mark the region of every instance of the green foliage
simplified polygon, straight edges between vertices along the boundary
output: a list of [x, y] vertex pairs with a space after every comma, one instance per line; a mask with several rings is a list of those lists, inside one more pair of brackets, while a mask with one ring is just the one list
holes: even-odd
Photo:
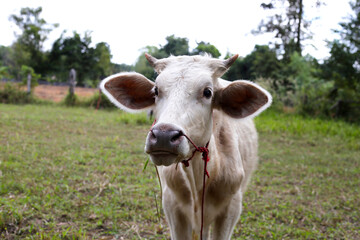
[[[11, 47], [0, 46], [0, 65], [2, 68], [2, 74], [4, 70], [4, 68], [7, 68], [7, 70], [6, 70], [9, 74], [9, 67], [11, 64], [11, 57], [12, 51]], [[0, 79], [4, 77], [9, 77], [2, 75], [4, 76], [0, 76]]]
[[45, 20], [39, 17], [42, 11], [42, 7], [34, 8], [34, 9], [26, 7], [27, 8], [22, 8], [19, 15], [11, 15], [10, 20], [15, 22], [22, 32], [18, 37], [16, 41], [13, 46], [15, 58], [14, 59], [17, 63], [18, 68], [22, 65], [27, 65], [33, 68], [36, 72], [43, 73], [46, 71], [47, 66], [45, 58], [46, 58], [45, 54], [42, 51], [43, 44], [46, 39], [48, 34], [56, 27], [59, 25], [55, 24], [47, 24]]
[[319, 71], [311, 57], [301, 57], [296, 51], [291, 57], [288, 69], [290, 80], [294, 85], [295, 98], [295, 102], [294, 104], [301, 113], [308, 114], [314, 116], [329, 116], [330, 114], [331, 102], [328, 97], [333, 87], [333, 83], [325, 81], [316, 77]]
[[149, 64], [144, 55], [144, 53], [148, 53], [158, 59], [169, 57], [171, 55], [175, 56], [184, 55], [190, 55], [189, 49], [188, 40], [189, 39], [185, 38], [176, 37], [173, 35], [166, 37], [167, 42], [164, 46], [160, 46], [160, 48], [153, 46], [147, 46], [141, 50], [141, 54], [138, 59], [134, 67], [134, 71], [141, 73], [149, 79], [154, 80], [157, 76], [153, 68]]
[[[268, 4], [264, 3], [260, 4], [262, 8], [270, 12], [270, 15], [266, 21], [262, 20], [259, 25], [257, 30], [253, 30], [253, 34], [258, 34], [269, 33], [274, 34], [274, 38], [278, 40], [271, 43], [281, 56], [284, 61], [288, 61], [293, 52], [298, 52], [301, 56], [302, 48], [301, 42], [312, 37], [312, 33], [307, 30], [312, 22], [305, 18], [303, 0], [290, 0], [284, 1], [277, 0], [279, 1], [272, 1]], [[318, 0], [314, 5], [318, 7], [322, 4]]]
[[107, 76], [112, 74], [112, 67], [111, 60], [112, 56], [110, 51], [110, 47], [107, 43], [101, 42], [99, 43], [97, 43], [95, 49], [96, 63], [97, 61], [96, 68], [97, 66], [97, 71], [96, 75], [98, 75], [97, 78], [103, 78]]
[[338, 31], [342, 36], [342, 40], [335, 40], [330, 43], [331, 51], [330, 50], [331, 56], [326, 60], [322, 66], [322, 71], [321, 76], [328, 81], [333, 82], [334, 86], [329, 95], [329, 99], [332, 103], [331, 114], [336, 117], [341, 117], [351, 121], [360, 122], [360, 43], [360, 1], [356, 0], [350, 4], [354, 12], [347, 23], [340, 23], [342, 30]]
[[135, 71], [142, 74], [146, 77], [151, 80], [155, 80], [156, 76], [156, 74], [154, 70], [150, 65], [145, 57], [144, 53], [148, 53], [153, 56], [155, 57], [161, 54], [158, 48], [153, 46], [148, 46], [144, 48], [143, 48], [141, 52], [142, 52], [140, 56], [139, 56], [134, 68]]
[[357, 59], [360, 59], [360, 39], [360, 0], [354, 0], [349, 3], [354, 13], [350, 15], [349, 20], [348, 22], [341, 22], [340, 25], [343, 29], [335, 32], [340, 33], [344, 41], [350, 48], [352, 53], [354, 53], [357, 55]]
[[357, 53], [352, 53], [350, 47], [342, 43], [337, 40], [333, 41], [335, 42], [330, 43], [331, 47], [331, 51], [330, 52], [331, 56], [324, 62], [322, 76], [326, 79], [335, 81], [336, 87], [341, 88], [354, 88], [359, 81], [360, 83], [360, 71], [356, 65], [356, 63], [360, 58], [357, 58], [359, 54]]
[[72, 37], [63, 37], [63, 35], [58, 39], [54, 43], [49, 56], [49, 60], [52, 68], [50, 72], [56, 75], [59, 81], [67, 82], [70, 69], [74, 68], [77, 73], [77, 81], [80, 86], [85, 85], [85, 81], [90, 79], [96, 83], [88, 84], [88, 85], [92, 86], [97, 84], [99, 80], [113, 73], [113, 69], [112, 69], [110, 48], [108, 44], [103, 42], [96, 44], [95, 48], [90, 47], [92, 40], [89, 32], [85, 33], [84, 37], [81, 38], [80, 34], [74, 32]]
[[134, 71], [134, 67], [133, 65], [121, 64], [114, 64], [113, 62], [112, 67], [113, 70], [112, 71], [113, 73], [126, 72]]
[[8, 72], [8, 67], [4, 66], [1, 66], [0, 64], [0, 79], [7, 78], [10, 76]]
[[191, 54], [194, 55], [203, 55], [205, 53], [209, 54], [213, 57], [215, 58], [219, 58], [221, 55], [221, 54], [217, 48], [209, 43], [206, 43], [202, 41], [199, 43], [197, 43], [198, 45], [192, 52]]
[[27, 85], [27, 81], [29, 73], [31, 76], [31, 88], [33, 88], [38, 85], [38, 80], [39, 80], [41, 76], [40, 74], [36, 74], [33, 68], [22, 64], [20, 74], [21, 75], [22, 83], [23, 85]]
[[[257, 78], [271, 78], [276, 79], [280, 69], [281, 69], [281, 62], [277, 59], [276, 52], [265, 45], [256, 45], [251, 53], [244, 58], [239, 58], [224, 76], [225, 79], [234, 80], [240, 79], [244, 79], [253, 80]], [[231, 56], [228, 54], [227, 58]]]
[[33, 95], [29, 94], [25, 91], [21, 90], [20, 88], [15, 86], [15, 84], [7, 83], [1, 88], [0, 89], [0, 103], [13, 104], [25, 104], [34, 102], [34, 100]]
[[102, 93], [101, 92], [101, 96], [99, 93], [95, 93], [92, 97], [87, 99], [81, 100], [79, 104], [80, 106], [96, 108], [103, 109], [114, 109], [116, 108], [114, 104]]
[[11, 51], [9, 52], [10, 58], [9, 65], [8, 63], [10, 73], [17, 79], [21, 79], [20, 70], [21, 72], [21, 66], [25, 65], [28, 66], [32, 66], [27, 64], [31, 61], [31, 53], [27, 50], [25, 46], [17, 42], [15, 42], [11, 47]]
[[163, 46], [161, 50], [165, 52], [168, 56], [172, 55], [177, 56], [184, 55], [188, 55], [190, 54], [189, 50], [188, 39], [186, 38], [174, 37], [176, 36], [172, 35], [167, 37], [166, 36], [167, 43]]
[[71, 95], [69, 92], [63, 101], [62, 104], [66, 106], [75, 107], [93, 108], [115, 110], [113, 109], [117, 109], [115, 105], [103, 94], [101, 92], [101, 96], [98, 92], [92, 96], [88, 98], [81, 98], [79, 97], [75, 94]]
[[72, 94], [69, 92], [66, 96], [64, 100], [64, 104], [67, 106], [71, 106], [70, 107], [79, 105], [79, 100], [77, 96], [75, 95], [77, 94]]
[[197, 55], [207, 53], [212, 55], [213, 57], [218, 58], [221, 54], [215, 46], [205, 42], [201, 41], [195, 49], [191, 53], [189, 50], [188, 38], [175, 37], [174, 34], [170, 36], [166, 37], [167, 43], [159, 48], [155, 46], [147, 46], [141, 50], [141, 54], [138, 59], [134, 67], [135, 71], [140, 73], [147, 77], [148, 79], [155, 80], [156, 76], [157, 76], [153, 69], [145, 58], [144, 53], [148, 53], [158, 59], [169, 57], [171, 55], [175, 56], [184, 55]]

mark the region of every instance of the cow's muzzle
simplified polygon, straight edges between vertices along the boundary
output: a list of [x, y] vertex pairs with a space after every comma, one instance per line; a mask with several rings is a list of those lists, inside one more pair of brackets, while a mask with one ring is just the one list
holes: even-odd
[[149, 154], [152, 161], [157, 165], [163, 165], [168, 166], [176, 162], [181, 161], [183, 157], [187, 154], [189, 148], [182, 129], [172, 124], [163, 123], [159, 123], [154, 126], [149, 132], [146, 142], [145, 151]]

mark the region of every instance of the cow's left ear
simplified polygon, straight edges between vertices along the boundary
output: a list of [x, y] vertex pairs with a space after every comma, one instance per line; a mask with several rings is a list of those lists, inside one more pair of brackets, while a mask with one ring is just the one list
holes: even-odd
[[131, 112], [138, 112], [150, 108], [155, 103], [154, 83], [142, 75], [134, 72], [130, 73], [121, 73], [110, 76], [103, 80], [100, 84], [100, 88], [103, 93], [118, 107], [126, 111]]
[[244, 118], [258, 115], [260, 113], [271, 105], [272, 99], [271, 95], [266, 90], [255, 84], [251, 82], [247, 81], [235, 81], [224, 88], [220, 89], [215, 92], [214, 101], [214, 107], [223, 111], [230, 116], [234, 118]]

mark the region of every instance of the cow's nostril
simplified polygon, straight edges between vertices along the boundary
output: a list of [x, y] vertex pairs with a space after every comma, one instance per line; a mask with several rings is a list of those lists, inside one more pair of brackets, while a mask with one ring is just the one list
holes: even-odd
[[151, 131], [150, 129], [150, 134], [151, 132], [149, 140], [153, 143], [156, 143], [157, 141], [157, 131], [152, 129]]
[[177, 135], [175, 135], [171, 138], [171, 142], [175, 142], [176, 141], [182, 136], [183, 136], [183, 135], [182, 131], [177, 131], [179, 132], [175, 134]]
[[153, 138], [156, 138], [156, 136], [154, 132], [152, 131], [154, 130], [150, 130], [151, 134], [152, 139]]

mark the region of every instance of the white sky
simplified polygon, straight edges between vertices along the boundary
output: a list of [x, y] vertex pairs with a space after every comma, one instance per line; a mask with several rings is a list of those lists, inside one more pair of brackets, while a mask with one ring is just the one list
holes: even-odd
[[[43, 10], [40, 16], [50, 23], [58, 23], [59, 27], [50, 33], [49, 37], [44, 46], [45, 50], [51, 49], [52, 43], [59, 38], [63, 30], [67, 30], [67, 36], [72, 36], [72, 32], [76, 31], [83, 36], [85, 31], [92, 31], [92, 43], [107, 42], [110, 46], [113, 57], [112, 62], [119, 63], [134, 64], [140, 54], [140, 49], [148, 45], [158, 46], [166, 43], [165, 37], [173, 34], [177, 37], [187, 37], [191, 48], [196, 47], [196, 42], [204, 41], [209, 42], [218, 48], [223, 57], [228, 52], [242, 56], [249, 54], [256, 44], [268, 44], [270, 37], [263, 35], [253, 36], [250, 31], [255, 29], [266, 13], [259, 5], [263, 2], [267, 2], [271, 0], [183, 0], [179, 1], [161, 0], [104, 0], [100, 1], [68, 0], [57, 1], [43, 0], [12, 0], [2, 2], [0, 9], [0, 45], [10, 46], [15, 39], [14, 31], [18, 30], [17, 26], [8, 20], [11, 14], [19, 14], [22, 7], [34, 7], [42, 6]], [[326, 0], [326, 5], [319, 8], [311, 7], [316, 0], [304, 0], [306, 18], [311, 19], [318, 19], [313, 21], [311, 29], [315, 34], [312, 41], [308, 42], [304, 52], [320, 59], [326, 58], [329, 54], [325, 40], [331, 40], [338, 37], [330, 30], [338, 28], [338, 23], [344, 21], [351, 11], [348, 0]]]

